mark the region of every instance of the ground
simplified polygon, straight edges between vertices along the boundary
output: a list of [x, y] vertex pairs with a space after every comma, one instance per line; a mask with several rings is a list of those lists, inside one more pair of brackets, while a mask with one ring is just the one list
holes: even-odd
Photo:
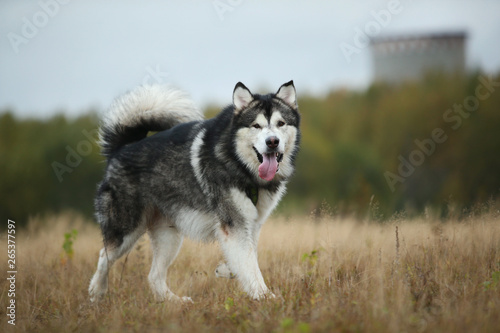
[[[310, 217], [272, 218], [263, 228], [259, 245], [259, 262], [267, 284], [277, 297], [260, 301], [253, 301], [240, 291], [237, 281], [215, 278], [214, 270], [222, 256], [217, 244], [200, 244], [186, 240], [177, 259], [169, 271], [168, 284], [177, 295], [191, 297], [195, 304], [155, 303], [147, 283], [147, 276], [152, 259], [147, 236], [142, 238], [128, 256], [117, 262], [110, 272], [109, 294], [98, 304], [89, 303], [87, 290], [90, 279], [95, 270], [101, 242], [98, 226], [74, 214], [63, 215], [32, 220], [27, 228], [16, 230], [16, 266], [15, 296], [9, 294], [10, 282], [2, 277], [1, 290], [0, 327], [3, 332], [20, 331], [53, 332], [129, 332], [164, 331], [187, 332], [210, 331], [316, 332], [497, 332], [500, 325], [500, 214], [488, 214], [456, 221], [444, 221], [427, 218], [416, 219], [396, 218], [384, 223], [358, 221], [349, 218], [329, 217], [319, 219]], [[7, 278], [7, 235], [4, 231], [0, 243], [5, 252], [0, 257], [0, 266]], [[16, 300], [15, 327], [8, 323], [6, 308], [12, 298]]]

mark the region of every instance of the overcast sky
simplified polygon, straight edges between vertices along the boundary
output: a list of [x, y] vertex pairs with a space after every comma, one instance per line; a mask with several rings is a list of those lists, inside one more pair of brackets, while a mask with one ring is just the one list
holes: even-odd
[[468, 33], [467, 62], [469, 68], [481, 68], [488, 72], [500, 72], [500, 0], [432, 0], [338, 1], [272, 0], [260, 1], [238, 0], [170, 1], [88, 0], [50, 0], [30, 1], [0, 1], [0, 110], [10, 108], [19, 116], [47, 117], [62, 111], [69, 115], [77, 115], [92, 108], [99, 110], [106, 108], [116, 96], [140, 84], [170, 83], [187, 91], [201, 107], [211, 102], [229, 104], [234, 85], [240, 80], [254, 92], [275, 91], [281, 84], [293, 79], [299, 93], [320, 94], [339, 87], [364, 88], [371, 82], [372, 74], [369, 49], [361, 45], [356, 52], [347, 57], [342, 53], [341, 44], [356, 46], [355, 33], [373, 27], [372, 35], [379, 36], [464, 30]]

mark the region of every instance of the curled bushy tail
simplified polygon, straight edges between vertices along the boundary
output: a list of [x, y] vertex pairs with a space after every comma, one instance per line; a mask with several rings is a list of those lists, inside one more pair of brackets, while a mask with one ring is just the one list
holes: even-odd
[[160, 131], [168, 129], [178, 124], [193, 121], [202, 120], [203, 116], [201, 112], [188, 97], [184, 92], [162, 86], [157, 85], [153, 86], [142, 86], [116, 99], [110, 107], [102, 122], [99, 133], [101, 149], [104, 156], [109, 157], [117, 150], [126, 144], [141, 140], [146, 137], [149, 131]]

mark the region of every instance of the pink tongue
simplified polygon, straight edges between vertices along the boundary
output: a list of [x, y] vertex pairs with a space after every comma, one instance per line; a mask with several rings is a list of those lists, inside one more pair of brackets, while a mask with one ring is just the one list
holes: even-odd
[[275, 176], [278, 165], [277, 159], [275, 154], [263, 154], [262, 157], [263, 157], [263, 161], [259, 167], [258, 169], [259, 173], [259, 177], [267, 181], [271, 181], [274, 177]]

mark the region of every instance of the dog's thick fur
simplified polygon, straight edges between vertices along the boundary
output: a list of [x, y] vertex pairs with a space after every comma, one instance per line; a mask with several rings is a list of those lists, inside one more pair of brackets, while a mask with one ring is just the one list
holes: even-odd
[[[90, 283], [89, 292], [92, 301], [106, 293], [108, 271], [113, 263], [132, 248], [138, 238], [147, 232], [151, 239], [153, 254], [152, 267], [148, 277], [151, 289], [158, 300], [179, 300], [190, 301], [189, 297], [178, 298], [166, 285], [167, 270], [179, 251], [184, 236], [203, 241], [219, 241], [228, 265], [219, 266], [219, 271], [228, 276], [236, 276], [249, 296], [255, 298], [271, 295], [260, 272], [257, 259], [257, 243], [261, 227], [284, 193], [287, 181], [292, 174], [300, 137], [299, 126], [300, 120], [293, 81], [280, 86], [276, 94], [260, 95], [251, 93], [242, 83], [238, 83], [233, 92], [233, 104], [225, 108], [214, 118], [204, 121], [202, 114], [182, 92], [158, 86], [141, 87], [117, 99], [112, 105], [101, 126], [100, 133], [102, 152], [107, 158], [107, 167], [95, 199], [96, 215], [103, 234], [104, 247], [100, 252], [97, 270]], [[148, 137], [149, 131], [160, 131]]]

